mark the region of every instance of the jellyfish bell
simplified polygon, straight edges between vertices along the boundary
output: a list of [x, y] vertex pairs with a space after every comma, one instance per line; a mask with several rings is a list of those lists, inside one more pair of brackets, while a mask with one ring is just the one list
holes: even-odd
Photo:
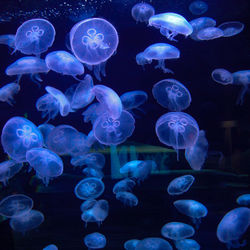
[[106, 237], [104, 235], [97, 232], [89, 234], [84, 237], [84, 242], [86, 246], [90, 249], [100, 249], [105, 247], [106, 245], [106, 241], [107, 243]]
[[212, 75], [212, 79], [218, 83], [223, 84], [221, 85], [226, 85], [234, 83], [233, 82], [233, 77], [232, 73], [231, 73], [225, 69], [221, 68], [219, 68], [214, 70], [213, 69]]
[[127, 240], [124, 244], [124, 249], [127, 250], [135, 250], [137, 245], [137, 244], [141, 241], [137, 239], [130, 239], [132, 240]]
[[6, 45], [12, 48], [15, 48], [15, 35], [11, 34], [7, 34], [3, 35], [0, 35], [0, 44]]
[[195, 179], [192, 175], [185, 175], [178, 177], [174, 179], [170, 182], [168, 186], [167, 191], [170, 195], [178, 195], [183, 194], [183, 193], [188, 191], [193, 183]]
[[119, 181], [114, 185], [113, 189], [113, 193], [115, 194], [119, 192], [126, 191], [131, 192], [135, 185], [136, 185], [135, 181], [129, 178], [125, 178], [125, 179]]
[[224, 37], [229, 37], [234, 36], [238, 34], [243, 31], [245, 25], [243, 23], [235, 21], [230, 21], [232, 22], [225, 22], [219, 25], [218, 28], [219, 28], [223, 31], [224, 35]]
[[10, 105], [13, 106], [14, 102], [15, 103], [14, 99], [14, 95], [16, 95], [20, 90], [20, 85], [14, 82], [12, 83], [7, 84], [0, 88], [0, 101], [5, 102], [6, 102]]
[[238, 200], [236, 200], [239, 205], [244, 206], [250, 206], [250, 194], [242, 194], [244, 195], [240, 195], [237, 199]]
[[224, 36], [224, 32], [220, 29], [216, 27], [206, 27], [208, 28], [201, 29], [197, 34], [197, 38], [200, 40], [213, 40]]
[[51, 244], [42, 249], [45, 250], [58, 250], [58, 247], [56, 246], [57, 245]]
[[126, 206], [133, 207], [133, 206], [137, 206], [138, 204], [138, 199], [133, 193], [125, 191], [121, 191], [116, 193], [116, 199], [120, 201]]
[[205, 13], [206, 11], [207, 13], [208, 7], [208, 6], [206, 2], [198, 0], [193, 1], [189, 6], [189, 9], [192, 14], [197, 15], [201, 15]]
[[149, 18], [155, 14], [155, 12], [154, 8], [150, 4], [143, 2], [142, 3], [138, 3], [134, 5], [131, 11], [132, 16], [136, 22], [143, 22], [148, 23]]
[[172, 246], [165, 240], [161, 238], [156, 238], [156, 237], [154, 238], [145, 238], [140, 241], [136, 246], [135, 250], [168, 250], [173, 250]]
[[200, 245], [197, 243], [198, 242], [192, 239], [182, 239], [184, 240], [180, 240], [175, 242], [175, 247], [176, 245], [177, 250], [200, 250]]

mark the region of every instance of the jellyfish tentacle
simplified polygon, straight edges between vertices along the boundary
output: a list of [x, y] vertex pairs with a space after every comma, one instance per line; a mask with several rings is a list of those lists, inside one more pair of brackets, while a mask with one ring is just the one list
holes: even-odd
[[239, 93], [237, 98], [236, 105], [243, 105], [244, 101], [244, 97], [246, 93], [248, 90], [248, 85], [243, 85]]
[[158, 60], [158, 63], [155, 67], [155, 69], [163, 69], [161, 70], [165, 73], [169, 73], [173, 74], [175, 73], [171, 70], [165, 67], [165, 63], [164, 59], [160, 59], [162, 60]]

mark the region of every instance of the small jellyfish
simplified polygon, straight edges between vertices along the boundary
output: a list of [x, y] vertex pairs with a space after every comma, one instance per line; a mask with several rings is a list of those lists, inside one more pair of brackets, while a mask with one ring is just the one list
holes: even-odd
[[20, 216], [21, 217], [32, 209], [33, 205], [33, 200], [29, 197], [25, 195], [21, 194], [14, 194], [16, 195], [11, 195], [6, 197], [0, 201], [0, 215], [10, 218], [18, 217]]
[[99, 178], [89, 177], [80, 181], [75, 187], [74, 192], [77, 198], [84, 200], [97, 198], [103, 193], [105, 188], [104, 184]]
[[173, 147], [177, 152], [177, 160], [179, 159], [178, 150], [181, 149], [185, 149], [195, 144], [198, 138], [199, 132], [199, 127], [196, 121], [189, 115], [185, 113], [181, 112], [170, 112], [163, 115], [157, 120], [155, 128], [158, 139], [165, 145]]
[[87, 246], [89, 250], [96, 249], [100, 249], [105, 247], [106, 245], [106, 237], [104, 235], [97, 232], [89, 234], [84, 237], [84, 242], [86, 246]]
[[187, 238], [192, 237], [195, 233], [195, 231], [193, 227], [187, 224], [180, 222], [171, 222], [166, 224], [162, 227], [161, 232], [162, 236], [172, 240], [177, 241]]
[[179, 195], [184, 193], [188, 191], [192, 185], [195, 179], [192, 175], [184, 175], [179, 177], [178, 177], [174, 179], [170, 182], [168, 186], [167, 191], [170, 195]]
[[21, 216], [16, 217], [12, 218], [11, 219], [9, 223], [12, 230], [24, 233], [40, 226], [44, 220], [44, 216], [40, 211], [34, 210], [30, 210], [30, 211], [26, 213]]
[[165, 36], [170, 40], [173, 41], [177, 41], [173, 38], [179, 34], [185, 35], [184, 36], [186, 37], [190, 35], [193, 31], [193, 29], [189, 22], [182, 16], [178, 14], [167, 12], [169, 13], [164, 13], [155, 15], [150, 18], [149, 21], [149, 26], [153, 26], [158, 29], [160, 29], [161, 34]]
[[174, 79], [166, 79], [160, 81], [153, 86], [152, 92], [154, 97], [160, 105], [172, 111], [181, 111], [189, 107], [191, 102], [191, 97], [190, 93], [186, 87], [181, 83], [178, 81]]
[[20, 85], [16, 83], [9, 83], [0, 88], [0, 101], [5, 102], [6, 102], [10, 105], [13, 106], [14, 102], [15, 103], [14, 99], [14, 95], [18, 93], [20, 90]]
[[200, 250], [200, 245], [197, 243], [198, 242], [192, 239], [182, 239], [184, 240], [177, 241], [176, 240], [175, 245], [177, 249], [178, 250]]
[[76, 78], [76, 75], [80, 75], [84, 74], [84, 66], [79, 62], [77, 58], [76, 58], [71, 54], [66, 51], [54, 51], [46, 55], [45, 60], [46, 64], [49, 69], [61, 74], [66, 75], [70, 75]]
[[145, 57], [144, 52], [141, 52], [137, 54], [136, 57], [136, 63], [141, 66], [142, 66], [143, 70], [145, 70], [144, 65], [147, 64], [151, 64], [152, 61], [147, 60]]
[[55, 127], [54, 125], [46, 123], [39, 125], [38, 128], [40, 131], [43, 137], [44, 141], [44, 146], [47, 147], [47, 140], [50, 133]]
[[15, 37], [15, 50], [17, 50], [24, 54], [30, 55], [32, 54], [36, 55], [39, 55], [44, 52], [50, 47], [51, 47], [54, 41], [55, 37], [55, 30], [52, 24], [48, 21], [44, 19], [30, 19], [32, 20], [25, 21], [17, 30]]
[[242, 206], [250, 206], [250, 194], [242, 194], [244, 195], [240, 195], [237, 199], [237, 203]]
[[222, 30], [218, 28], [214, 27], [206, 27], [208, 28], [201, 29], [197, 34], [197, 38], [200, 40], [213, 40], [224, 36], [224, 34]]
[[136, 22], [143, 22], [148, 23], [149, 18], [155, 14], [155, 12], [154, 8], [150, 4], [143, 2], [142, 3], [138, 3], [134, 5], [131, 11], [132, 16]]
[[[173, 71], [165, 67], [165, 60], [168, 59], [178, 59], [180, 56], [180, 51], [175, 47], [169, 44], [165, 43], [158, 43], [151, 45], [145, 49], [143, 53], [144, 61], [145, 63], [145, 61], [150, 64], [152, 61], [153, 60], [158, 60], [158, 65], [155, 66], [155, 68], [163, 69], [161, 70], [165, 73], [172, 73], [173, 75]], [[143, 64], [143, 62], [139, 62], [141, 63], [142, 66]]]
[[101, 179], [104, 177], [104, 173], [99, 169], [94, 168], [90, 167], [87, 167], [83, 169], [82, 173], [86, 175], [86, 177], [93, 177]]
[[197, 201], [193, 200], [178, 200], [174, 202], [174, 205], [179, 212], [190, 217], [191, 218], [193, 223], [195, 224], [196, 228], [198, 228], [201, 222], [201, 218], [206, 217], [207, 213], [208, 212], [206, 207], [204, 205]]
[[220, 68], [213, 70], [212, 74], [210, 75], [212, 75], [212, 79], [216, 82], [221, 84], [224, 85], [232, 84], [233, 82], [233, 77], [232, 73], [231, 73], [225, 69], [221, 68]]
[[242, 236], [247, 230], [249, 226], [250, 222], [250, 209], [245, 207], [240, 207], [232, 210], [227, 213], [226, 214], [222, 219], [219, 224], [217, 228], [217, 238], [222, 242], [226, 244], [228, 249], [232, 247], [234, 248], [238, 248], [246, 245], [246, 240], [243, 240], [242, 244], [241, 242], [240, 244], [240, 239]]
[[124, 244], [124, 249], [127, 250], [135, 250], [137, 245], [137, 244], [141, 241], [137, 239], [130, 239], [132, 240], [127, 240]]
[[142, 240], [136, 245], [136, 246], [135, 250], [173, 250], [172, 246], [165, 240], [161, 238], [146, 238]]
[[133, 193], [125, 191], [120, 191], [122, 192], [117, 192], [116, 195], [116, 199], [120, 201], [126, 206], [133, 207], [133, 206], [137, 206], [138, 204], [138, 199]]
[[58, 250], [58, 247], [56, 246], [57, 245], [51, 244], [42, 249], [45, 250]]
[[41, 148], [32, 148], [32, 149], [26, 152], [26, 160], [27, 160], [31, 167], [33, 167], [36, 172], [36, 176], [43, 181], [43, 182], [46, 186], [48, 185], [51, 178], [54, 178], [59, 176], [62, 175], [63, 171], [63, 163], [61, 159], [58, 155], [51, 151], [47, 149]]
[[104, 167], [105, 163], [105, 158], [103, 154], [99, 153], [89, 153], [87, 154], [78, 156], [71, 159], [71, 164], [74, 166], [83, 166], [85, 165], [91, 168], [100, 169], [101, 169]]
[[198, 138], [195, 144], [192, 146], [185, 149], [185, 157], [188, 162], [190, 166], [193, 170], [201, 170], [203, 165], [204, 165], [207, 155], [208, 151], [208, 142], [205, 135], [205, 131], [201, 130], [200, 129]]
[[133, 181], [133, 180], [129, 178], [125, 178], [125, 179], [119, 181], [114, 185], [113, 189], [113, 193], [116, 194], [119, 192], [128, 191], [126, 192], [131, 192], [135, 185], [136, 185], [135, 181]]
[[206, 11], [207, 13], [208, 7], [207, 3], [203, 1], [196, 0], [194, 1], [189, 5], [189, 9], [192, 14], [195, 15], [201, 15], [205, 13]]
[[85, 134], [80, 132], [77, 132], [74, 137], [71, 138], [71, 142], [73, 147], [71, 151], [70, 150], [70, 155], [73, 157], [75, 157], [83, 155], [87, 153], [90, 149], [87, 144], [87, 138]]
[[26, 162], [26, 152], [31, 149], [43, 146], [43, 138], [41, 133], [37, 127], [30, 121], [22, 117], [13, 117], [7, 121], [3, 128], [1, 137], [1, 141], [4, 151], [14, 160], [18, 162]]
[[3, 35], [0, 35], [0, 44], [6, 45], [12, 48], [15, 48], [15, 35], [11, 34], [7, 34]]
[[234, 36], [238, 34], [243, 31], [244, 27], [244, 24], [240, 22], [232, 21], [230, 22], [226, 22], [219, 25], [218, 28], [222, 30], [224, 34], [224, 37], [229, 37]]

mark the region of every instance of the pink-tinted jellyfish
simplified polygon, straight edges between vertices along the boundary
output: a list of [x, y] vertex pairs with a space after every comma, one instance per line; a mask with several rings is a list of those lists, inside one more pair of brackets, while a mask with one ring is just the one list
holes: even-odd
[[87, 249], [100, 249], [105, 247], [107, 242], [106, 237], [104, 235], [97, 232], [95, 232], [90, 234], [89, 234], [84, 237], [84, 241], [85, 245], [89, 248]]
[[12, 48], [15, 48], [15, 35], [11, 34], [7, 34], [3, 35], [0, 35], [0, 44], [6, 45]]
[[230, 21], [232, 22], [226, 22], [219, 25], [218, 28], [219, 28], [223, 31], [224, 35], [224, 37], [229, 37], [234, 36], [238, 34], [243, 31], [245, 25], [243, 23], [234, 21]]
[[132, 16], [136, 22], [143, 22], [148, 23], [149, 18], [155, 14], [155, 12], [154, 8], [150, 4], [143, 2], [142, 3], [138, 3], [134, 5], [131, 11]]
[[6, 102], [10, 105], [13, 106], [14, 102], [15, 103], [14, 99], [14, 95], [18, 93], [20, 90], [20, 85], [16, 83], [9, 83], [0, 88], [0, 101], [5, 102]]
[[133, 193], [125, 191], [120, 191], [122, 192], [117, 192], [116, 195], [116, 199], [120, 201], [126, 206], [133, 207], [138, 205], [138, 199]]
[[216, 27], [206, 27], [208, 28], [201, 29], [197, 34], [197, 38], [200, 40], [213, 40], [224, 36], [224, 32], [220, 29]]
[[234, 83], [233, 82], [233, 77], [232, 73], [231, 73], [225, 69], [219, 68], [214, 70], [213, 70], [212, 74], [210, 75], [212, 75], [212, 79], [218, 83], [223, 84], [221, 85], [226, 85]]
[[178, 154], [178, 149], [185, 149], [194, 145], [198, 139], [199, 131], [199, 127], [196, 121], [189, 115], [185, 113], [181, 112], [170, 112], [163, 115], [157, 120], [155, 128], [159, 140], [165, 145], [173, 147], [177, 152], [177, 160], [179, 159]]
[[50, 47], [51, 47], [54, 41], [55, 37], [55, 30], [52, 24], [48, 21], [44, 19], [30, 19], [32, 20], [25, 21], [17, 30], [15, 37], [15, 50], [17, 50], [23, 53], [24, 54], [30, 55], [34, 54], [35, 55], [39, 55], [44, 52]]
[[168, 250], [173, 250], [172, 246], [165, 240], [161, 238], [156, 238], [156, 237], [154, 238], [146, 238], [140, 241], [136, 246], [135, 250]]

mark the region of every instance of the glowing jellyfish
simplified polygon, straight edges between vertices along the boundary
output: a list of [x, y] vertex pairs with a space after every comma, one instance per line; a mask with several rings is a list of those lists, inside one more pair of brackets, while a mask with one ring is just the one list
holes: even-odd
[[221, 85], [226, 85], [234, 83], [233, 82], [233, 77], [232, 73], [231, 73], [228, 71], [224, 69], [220, 68], [213, 70], [212, 74], [210, 75], [212, 75], [212, 79], [218, 83], [223, 84]]
[[177, 241], [176, 240], [175, 245], [177, 249], [178, 250], [200, 250], [200, 245], [197, 243], [198, 242], [192, 239], [182, 239], [184, 240]]
[[18, 162], [26, 162], [26, 152], [32, 148], [39, 147], [43, 147], [43, 140], [42, 135], [37, 127], [30, 121], [24, 118], [20, 117], [13, 117], [9, 119], [3, 128], [1, 137], [1, 141], [4, 151], [14, 160]]
[[124, 249], [129, 250], [135, 250], [137, 245], [140, 241], [141, 240], [136, 239], [133, 239], [129, 240], [124, 243]]
[[234, 36], [238, 34], [243, 31], [244, 27], [244, 24], [240, 22], [233, 21], [231, 22], [226, 22], [219, 25], [218, 28], [219, 28], [223, 31], [224, 35], [224, 37], [229, 37]]
[[155, 66], [155, 68], [163, 69], [161, 70], [165, 73], [172, 73], [173, 75], [173, 71], [165, 67], [165, 60], [168, 59], [178, 59], [180, 56], [180, 51], [175, 47], [169, 44], [165, 43], [158, 43], [151, 45], [144, 50], [143, 54], [144, 58], [147, 62], [147, 63], [151, 63], [153, 59], [154, 60], [158, 60], [158, 65]]
[[144, 66], [146, 64], [150, 64], [152, 61], [147, 60], [145, 57], [144, 53], [142, 52], [141, 52], [137, 54], [136, 57], [136, 63], [141, 66], [143, 67], [143, 71], [145, 69]]
[[104, 107], [99, 103], [94, 103], [88, 106], [88, 107], [82, 114], [84, 118], [84, 122], [87, 123], [87, 122], [91, 122], [92, 124], [93, 125], [96, 119], [102, 114], [105, 109], [105, 107]]
[[207, 155], [208, 151], [208, 142], [205, 135], [205, 131], [201, 130], [200, 129], [198, 138], [195, 144], [192, 146], [185, 149], [185, 157], [188, 162], [190, 166], [193, 170], [201, 170], [203, 165], [204, 165]]
[[26, 152], [26, 159], [30, 165], [32, 167], [33, 167], [36, 172], [36, 176], [43, 181], [43, 183], [47, 186], [49, 183], [50, 179], [60, 176], [63, 172], [63, 163], [60, 157], [53, 152], [47, 149], [41, 148], [34, 148]]
[[101, 179], [104, 177], [104, 173], [99, 169], [94, 168], [90, 167], [87, 167], [83, 169], [82, 173], [86, 175], [86, 177], [93, 177]]
[[25, 195], [21, 194], [14, 194], [16, 195], [11, 195], [6, 197], [2, 200], [0, 202], [0, 215], [10, 218], [12, 218], [22, 216], [27, 213], [32, 209], [33, 205], [33, 200], [29, 197]]
[[99, 153], [89, 153], [87, 154], [78, 156], [71, 159], [71, 164], [74, 166], [81, 166], [85, 165], [91, 168], [101, 169], [104, 167], [105, 163], [105, 158], [103, 154]]
[[54, 41], [55, 37], [55, 30], [52, 24], [48, 21], [44, 19], [32, 19], [23, 23], [17, 30], [15, 37], [15, 49], [25, 54], [29, 55], [33, 54], [35, 55], [39, 55], [44, 52], [50, 47], [51, 47]]
[[46, 86], [46, 91], [51, 95], [58, 101], [59, 105], [59, 109], [61, 116], [65, 117], [66, 116], [68, 115], [71, 110], [70, 108], [70, 104], [68, 100], [64, 94], [59, 90], [55, 88], [50, 86]]
[[173, 147], [177, 152], [177, 161], [178, 159], [178, 149], [184, 149], [190, 147], [195, 144], [198, 138], [199, 132], [199, 128], [197, 122], [189, 115], [185, 113], [181, 112], [170, 112], [163, 115], [157, 120], [155, 130], [156, 128], [156, 133], [159, 140], [165, 145]]
[[71, 156], [74, 157], [80, 156], [86, 154], [91, 149], [88, 146], [86, 141], [87, 139], [86, 135], [84, 133], [78, 132], [75, 136], [71, 138], [71, 142], [73, 147], [70, 153]]
[[189, 5], [189, 9], [192, 14], [197, 15], [201, 15], [205, 13], [206, 11], [207, 13], [208, 7], [208, 6], [206, 2], [197, 0], [198, 1], [194, 1]]
[[120, 201], [126, 206], [133, 207], [133, 206], [137, 206], [138, 204], [138, 199], [133, 193], [125, 191], [120, 191], [122, 192], [117, 192], [116, 195], [116, 199]]
[[224, 34], [222, 30], [218, 28], [214, 27], [207, 27], [209, 28], [205, 28], [201, 30], [197, 33], [197, 38], [200, 40], [213, 40], [224, 36]]
[[51, 244], [42, 249], [45, 250], [58, 250], [58, 247], [56, 246], [57, 245]]
[[201, 203], [197, 201], [193, 200], [178, 200], [174, 202], [174, 206], [176, 207], [179, 212], [190, 217], [191, 218], [193, 223], [195, 224], [196, 228], [198, 228], [201, 222], [201, 218], [206, 217], [207, 213], [208, 212], [206, 207]]
[[101, 144], [108, 145], [117, 145], [123, 143], [127, 138], [131, 136], [135, 128], [135, 121], [133, 117], [130, 113], [126, 111], [123, 111], [118, 119], [113, 119], [112, 117], [105, 113], [99, 117], [98, 117], [93, 126], [93, 128], [94, 134], [96, 138]]
[[0, 88], [0, 101], [5, 102], [6, 102], [10, 105], [13, 106], [14, 102], [15, 103], [14, 99], [14, 95], [18, 93], [20, 90], [20, 85], [16, 83], [9, 83]]
[[9, 223], [12, 230], [24, 233], [40, 226], [44, 220], [44, 216], [40, 211], [34, 210], [30, 210], [29, 212], [17, 217], [11, 218], [10, 223]]
[[89, 248], [87, 249], [100, 249], [105, 247], [106, 245], [106, 237], [104, 235], [97, 232], [89, 234], [84, 237], [84, 241], [85, 245]]
[[184, 193], [188, 191], [193, 183], [195, 179], [192, 175], [184, 175], [179, 177], [178, 177], [174, 179], [170, 182], [168, 186], [167, 191], [170, 195], [179, 195]]
[[244, 194], [240, 196], [237, 198], [237, 203], [242, 206], [250, 206], [250, 194]]
[[174, 79], [166, 79], [160, 81], [153, 86], [152, 92], [154, 97], [160, 105], [172, 111], [180, 111], [185, 109], [188, 108], [191, 102], [191, 97], [190, 93], [186, 87], [181, 83], [178, 81]]
[[38, 74], [41, 73], [46, 73], [49, 71], [44, 60], [37, 57], [34, 57], [31, 56], [27, 57], [23, 57], [19, 59], [10, 65], [6, 68], [5, 73], [9, 76], [16, 75], [18, 76], [18, 80], [17, 81], [19, 82], [23, 74], [30, 74], [31, 76], [31, 80], [36, 83], [41, 82], [42, 80]]
[[11, 34], [8, 34], [4, 35], [0, 35], [0, 44], [6, 45], [12, 48], [15, 48], [15, 35]]
[[134, 5], [131, 11], [132, 16], [136, 22], [143, 22], [148, 23], [149, 18], [155, 14], [155, 12], [154, 8], [150, 4], [143, 2], [142, 3], [138, 3]]
[[165, 240], [161, 238], [146, 238], [142, 240], [141, 240], [136, 246], [135, 250], [171, 250], [173, 249], [171, 245]]
[[150, 18], [149, 21], [149, 26], [153, 26], [158, 29], [160, 29], [161, 34], [165, 36], [170, 40], [172, 41], [176, 41], [174, 38], [176, 35], [181, 34], [187, 37], [188, 36], [193, 32], [193, 28], [192, 27], [186, 19], [182, 16], [178, 14], [167, 12], [169, 13], [164, 13], [155, 15]]
[[46, 64], [49, 69], [61, 74], [66, 75], [70, 75], [74, 77], [76, 77], [76, 75], [80, 75], [84, 74], [84, 66], [71, 54], [66, 51], [54, 51], [46, 55], [45, 60]]
[[2, 182], [5, 187], [8, 183], [8, 180], [18, 173], [22, 168], [23, 164], [21, 163], [16, 163], [16, 162], [12, 160], [7, 160], [9, 161], [5, 161], [1, 163], [0, 164], [0, 182]]
[[119, 181], [114, 185], [113, 189], [113, 193], [116, 194], [119, 192], [128, 191], [126, 192], [131, 192], [135, 185], [136, 185], [135, 181], [133, 181], [133, 180], [129, 178], [125, 178], [125, 179]]
[[187, 238], [192, 237], [195, 233], [195, 231], [193, 227], [187, 224], [180, 222], [171, 222], [166, 224], [162, 227], [161, 232], [162, 236], [172, 240], [177, 241]]
[[242, 236], [247, 230], [249, 226], [250, 222], [250, 209], [245, 207], [240, 207], [232, 210], [227, 213], [222, 219], [219, 224], [217, 228], [217, 238], [222, 242], [226, 244], [229, 250], [232, 246], [234, 248], [238, 248], [246, 245], [246, 240], [241, 243], [239, 241]]
[[139, 165], [143, 163], [143, 161], [139, 160], [134, 160], [132, 161], [126, 162], [120, 169], [120, 173], [122, 174], [126, 174], [136, 171], [136, 169], [137, 169]]
[[75, 187], [74, 192], [77, 198], [84, 200], [97, 198], [103, 193], [105, 188], [104, 183], [98, 178], [91, 177], [81, 180]]
[[40, 131], [43, 137], [44, 141], [44, 146], [47, 147], [47, 140], [50, 133], [55, 127], [54, 125], [46, 123], [39, 125], [38, 128]]

